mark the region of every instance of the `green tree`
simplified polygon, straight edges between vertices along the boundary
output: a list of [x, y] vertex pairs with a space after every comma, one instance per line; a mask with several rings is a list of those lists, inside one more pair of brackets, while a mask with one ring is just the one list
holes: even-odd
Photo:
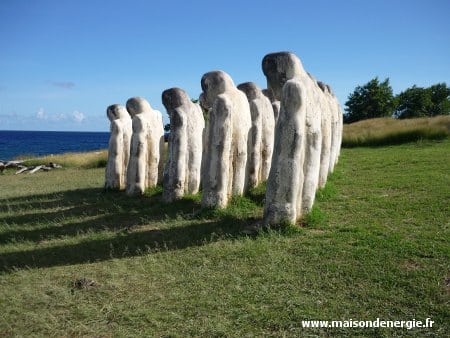
[[431, 99], [433, 105], [431, 111], [431, 116], [442, 115], [450, 115], [450, 88], [444, 83], [439, 83], [434, 85], [429, 88]]
[[450, 90], [445, 83], [439, 83], [427, 88], [413, 86], [400, 93], [396, 98], [396, 110], [395, 115], [399, 118], [430, 117], [438, 115], [450, 114]]
[[382, 82], [379, 81], [377, 76], [362, 86], [357, 86], [353, 93], [349, 95], [348, 99], [345, 105], [346, 114], [344, 116], [344, 122], [349, 123], [355, 122], [361, 120], [379, 117], [392, 116], [395, 106], [393, 92], [389, 82], [389, 78], [387, 78]]
[[396, 100], [397, 104], [396, 109], [395, 116], [402, 119], [404, 118], [423, 117], [428, 116], [432, 106], [430, 91], [425, 88], [419, 87], [414, 85], [397, 95]]

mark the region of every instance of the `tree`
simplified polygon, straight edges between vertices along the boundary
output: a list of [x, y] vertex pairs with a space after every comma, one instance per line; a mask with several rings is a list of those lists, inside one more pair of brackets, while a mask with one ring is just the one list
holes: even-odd
[[355, 122], [361, 120], [372, 118], [390, 116], [392, 115], [395, 107], [393, 92], [389, 82], [389, 78], [386, 78], [383, 82], [379, 82], [378, 77], [376, 77], [362, 86], [357, 86], [353, 93], [349, 95], [348, 99], [345, 105], [346, 114], [344, 114], [344, 122], [349, 123]]
[[427, 88], [418, 87], [414, 85], [397, 95], [396, 100], [397, 103], [395, 115], [399, 118], [430, 117], [438, 115], [450, 114], [450, 90], [445, 83], [439, 83]]
[[397, 105], [396, 107], [395, 116], [402, 119], [405, 118], [422, 117], [429, 116], [429, 112], [432, 106], [431, 96], [429, 91], [427, 89], [420, 87], [414, 86], [402, 92], [396, 97]]
[[431, 116], [442, 115], [450, 115], [450, 88], [444, 83], [439, 83], [434, 85], [429, 88], [431, 99], [433, 104], [432, 108], [430, 112]]

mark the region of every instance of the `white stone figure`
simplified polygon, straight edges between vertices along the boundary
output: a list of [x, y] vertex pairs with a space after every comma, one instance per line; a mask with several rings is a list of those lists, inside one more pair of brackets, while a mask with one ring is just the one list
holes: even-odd
[[301, 215], [308, 213], [311, 209], [314, 202], [316, 191], [318, 191], [320, 168], [322, 141], [322, 131], [321, 124], [322, 114], [321, 103], [323, 98], [323, 94], [318, 85], [316, 80], [307, 72], [308, 77], [304, 77], [304, 84], [307, 89], [307, 93], [309, 100], [306, 116], [306, 124], [305, 128], [306, 136], [304, 171], [304, 181], [302, 201], [302, 210]]
[[127, 173], [127, 178], [126, 193], [129, 195], [136, 195], [143, 194], [146, 188], [154, 187], [162, 181], [164, 163], [162, 161], [164, 145], [164, 131], [163, 127], [162, 116], [160, 112], [151, 108], [150, 104], [144, 99], [140, 97], [133, 97], [128, 100], [126, 104], [126, 108], [132, 118], [133, 133], [131, 141], [131, 147], [130, 158]]
[[280, 110], [280, 101], [275, 99], [273, 94], [271, 90], [269, 89], [263, 89], [262, 91], [265, 96], [270, 100], [272, 106], [275, 122], [275, 123], [277, 122]]
[[164, 201], [170, 202], [180, 198], [186, 194], [194, 194], [199, 191], [201, 175], [201, 167], [203, 142], [202, 137], [205, 124], [202, 111], [199, 105], [192, 102], [184, 90], [177, 88], [172, 88], [162, 92], [162, 101], [167, 111], [170, 118], [170, 132], [168, 144], [168, 157], [164, 173], [163, 194]]
[[332, 128], [331, 137], [330, 162], [329, 165], [329, 173], [332, 173], [334, 171], [334, 167], [337, 162], [339, 154], [342, 135], [342, 115], [340, 106], [337, 99], [328, 85], [327, 88], [330, 97], [331, 107], [331, 130]]
[[343, 133], [343, 110], [336, 97], [335, 96], [338, 107], [338, 121], [337, 125], [338, 129], [338, 133], [336, 137], [337, 147], [335, 159], [335, 164], [339, 163], [338, 162], [341, 150]]
[[337, 128], [335, 144], [336, 149], [334, 153], [334, 163], [335, 165], [338, 163], [340, 152], [341, 154], [342, 137], [342, 133], [344, 129], [344, 114], [338, 100], [337, 101], [337, 97], [333, 94], [334, 101], [337, 107], [337, 119], [336, 126]]
[[202, 141], [202, 150], [201, 173], [201, 178], [200, 183], [203, 188], [203, 179], [206, 175], [205, 171], [207, 167], [207, 162], [209, 161], [207, 158], [207, 153], [209, 137], [209, 131], [210, 127], [209, 123], [210, 119], [209, 114], [211, 109], [207, 105], [204, 94], [200, 94], [198, 102], [203, 114], [205, 122], [205, 126], [203, 130]]
[[249, 102], [252, 120], [252, 126], [248, 141], [250, 146], [248, 157], [248, 187], [252, 188], [256, 186], [262, 181], [267, 180], [270, 169], [272, 157], [274, 141], [275, 119], [271, 102], [263, 93], [261, 89], [253, 82], [245, 82], [236, 87], [245, 93]]
[[284, 222], [296, 223], [298, 216], [298, 211], [301, 207], [302, 193], [304, 177], [303, 171], [304, 159], [304, 148], [306, 109], [306, 99], [304, 91], [300, 82], [296, 79], [292, 79], [287, 81], [283, 87], [280, 113], [275, 132], [275, 142], [271, 168], [267, 183], [264, 212], [264, 225], [277, 225]]
[[321, 126], [322, 130], [322, 140], [321, 159], [320, 163], [319, 184], [319, 188], [324, 188], [327, 181], [327, 177], [329, 173], [331, 154], [332, 131], [331, 110], [333, 109], [332, 104], [332, 99], [331, 94], [329, 91], [329, 87], [322, 82], [318, 81], [318, 85], [324, 94], [321, 102], [322, 116]]
[[320, 162], [320, 154], [322, 142], [321, 135], [321, 111], [319, 105], [321, 99], [318, 86], [313, 78], [305, 72], [300, 61], [294, 54], [287, 52], [267, 54], [262, 63], [263, 71], [266, 76], [269, 88], [273, 94], [275, 100], [281, 100], [281, 108], [275, 134], [275, 146], [271, 171], [268, 179], [264, 220], [265, 224], [275, 224], [285, 221], [293, 223], [312, 207], [319, 180]]
[[241, 195], [247, 187], [246, 171], [248, 148], [248, 136], [251, 126], [251, 115], [248, 101], [244, 93], [236, 88], [230, 76], [222, 71], [213, 71], [203, 75], [201, 82], [203, 92], [200, 100], [202, 106], [208, 109], [208, 117], [205, 146], [205, 155], [202, 173], [202, 187], [203, 191], [202, 202], [202, 207], [225, 207], [231, 195]]
[[111, 122], [110, 125], [110, 135], [108, 151], [108, 158], [105, 173], [105, 188], [110, 189], [125, 189], [126, 183], [126, 175], [130, 152], [130, 144], [132, 132], [132, 122], [127, 110], [121, 105], [115, 104], [107, 107], [107, 116]]

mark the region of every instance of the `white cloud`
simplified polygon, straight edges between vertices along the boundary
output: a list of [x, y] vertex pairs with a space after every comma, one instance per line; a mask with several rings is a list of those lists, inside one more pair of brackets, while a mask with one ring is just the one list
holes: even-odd
[[53, 118], [54, 120], [58, 121], [65, 120], [66, 118], [66, 114], [64, 113], [58, 113], [54, 115]]
[[36, 118], [42, 120], [46, 120], [48, 119], [48, 115], [47, 114], [43, 108], [40, 108], [36, 113]]
[[52, 86], [53, 86], [65, 89], [72, 89], [75, 85], [76, 84], [70, 81], [54, 81], [50, 82]]
[[86, 118], [85, 114], [83, 112], [75, 111], [72, 113], [72, 117], [74, 121], [78, 123], [82, 123]]

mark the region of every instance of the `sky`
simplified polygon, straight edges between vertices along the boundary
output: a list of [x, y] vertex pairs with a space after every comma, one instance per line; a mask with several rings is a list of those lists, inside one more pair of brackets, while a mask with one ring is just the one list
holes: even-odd
[[444, 0], [291, 0], [168, 1], [100, 0], [0, 0], [0, 130], [109, 131], [109, 121], [106, 116], [106, 106], [116, 103], [125, 104], [129, 97], [141, 96], [147, 99], [152, 107], [162, 112], [166, 124], [169, 120], [161, 101], [161, 91], [173, 87], [184, 88], [192, 99], [201, 94], [200, 81], [203, 74], [212, 70], [222, 70], [230, 74], [236, 84], [252, 81], [265, 89], [266, 81], [261, 69], [262, 58], [269, 52], [291, 51], [299, 57], [307, 71], [332, 87], [342, 106], [357, 85], [363, 85], [376, 76], [383, 80], [388, 77], [395, 94], [413, 85], [426, 86], [441, 82], [450, 83], [450, 0]]

